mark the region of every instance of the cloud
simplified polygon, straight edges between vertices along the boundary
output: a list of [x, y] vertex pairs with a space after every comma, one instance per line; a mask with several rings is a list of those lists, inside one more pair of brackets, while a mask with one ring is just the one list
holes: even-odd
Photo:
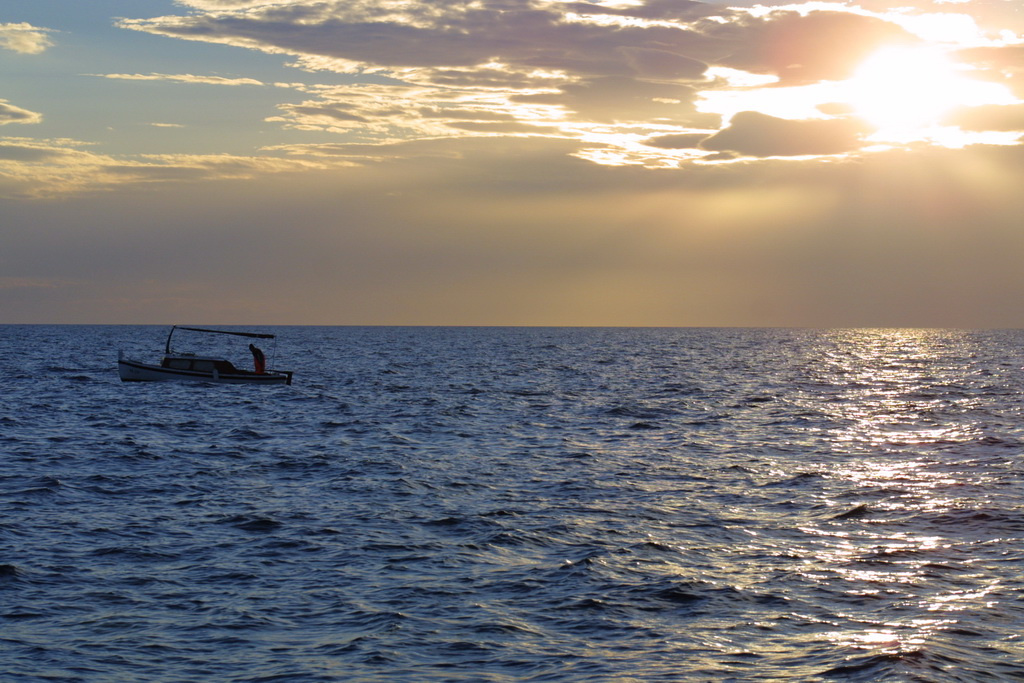
[[721, 65], [752, 72], [777, 75], [783, 85], [805, 84], [826, 80], [841, 80], [850, 76], [853, 69], [871, 53], [886, 44], [920, 42], [898, 25], [880, 18], [844, 11], [813, 11], [805, 13], [777, 9], [762, 16], [740, 16], [730, 23], [709, 26], [707, 34], [734, 45], [734, 49], [718, 61]]
[[[603, 76], [632, 74], [636, 68], [657, 70], [660, 75], [699, 76], [701, 63], [685, 51], [690, 38], [698, 37], [683, 24], [647, 23], [634, 16], [632, 25], [603, 25], [598, 18], [625, 14], [591, 5], [567, 5], [571, 9], [585, 9], [594, 14], [568, 15], [559, 4], [540, 3], [511, 6], [503, 0], [487, 0], [473, 5], [441, 2], [405, 3], [331, 0], [250, 7], [244, 11], [224, 11], [121, 21], [122, 27], [181, 38], [238, 45], [274, 53], [292, 54], [302, 59], [337, 59], [339, 63], [381, 69], [480, 67], [496, 60], [516, 70], [562, 70], [577, 74]], [[690, 7], [702, 7], [705, 14], [712, 12], [710, 6], [693, 3]], [[326, 67], [329, 62], [313, 62]]]
[[207, 155], [140, 155], [120, 157], [91, 152], [87, 143], [71, 140], [40, 140], [25, 138], [0, 138], [0, 197], [51, 197], [75, 193], [115, 190], [121, 186], [182, 181], [244, 179], [289, 172], [295, 172], [325, 167], [324, 163], [305, 160], [255, 156]]
[[978, 64], [983, 64], [991, 69], [1006, 70], [1019, 73], [1024, 71], [1024, 45], [1015, 44], [1013, 45], [973, 47], [959, 50], [957, 54], [962, 58]]
[[[58, 159], [68, 154], [69, 150], [56, 146], [61, 143], [53, 143], [49, 144], [26, 138], [0, 138], [0, 161], [38, 162]], [[65, 140], [64, 144], [68, 144]]]
[[34, 277], [20, 277], [0, 276], [0, 290], [35, 289], [52, 289], [72, 285], [75, 283], [58, 279]]
[[313, 103], [295, 105], [282, 105], [281, 109], [289, 113], [294, 121], [303, 121], [305, 127], [314, 128], [325, 126], [330, 128], [339, 122], [367, 123], [366, 117], [347, 111], [342, 105], [329, 105]]
[[29, 111], [13, 105], [6, 100], [0, 99], [0, 125], [15, 123], [26, 124], [35, 124], [42, 122], [42, 115], [38, 113]]
[[1024, 104], [1002, 106], [995, 105], [961, 108], [946, 117], [946, 123], [958, 126], [964, 130], [977, 131], [1019, 131], [1024, 134]]
[[[0, 193], [39, 196], [110, 188], [125, 184], [187, 182], [197, 178], [240, 178], [327, 165], [404, 157], [413, 142], [542, 138], [577, 161], [651, 168], [691, 168], [694, 162], [743, 157], [839, 155], [858, 152], [866, 143], [864, 126], [839, 109], [819, 108], [822, 119], [770, 116], [749, 111], [735, 115], [723, 130], [723, 115], [701, 109], [707, 93], [741, 94], [749, 87], [722, 75], [726, 71], [779, 79], [763, 91], [845, 77], [857, 61], [884, 42], [915, 40], [902, 26], [879, 15], [817, 3], [811, 10], [730, 8], [708, 3], [662, 0], [610, 6], [584, 2], [485, 0], [465, 4], [433, 0], [415, 3], [393, 0], [186, 0], [187, 14], [119, 21], [122, 28], [188, 40], [223, 44], [289, 57], [296, 68], [345, 74], [343, 85], [272, 84], [303, 95], [302, 101], [282, 102], [262, 118], [283, 128], [338, 136], [315, 145], [271, 145], [251, 156], [107, 156], [71, 141], [8, 141], [0, 150]], [[93, 73], [106, 79], [234, 86], [271, 86], [254, 78], [182, 73]], [[1019, 48], [992, 46], [960, 53], [985, 67], [988, 78], [1020, 79]], [[1016, 108], [963, 111], [956, 120], [971, 130], [1018, 130]], [[0, 26], [4, 47], [32, 53], [48, 46], [46, 31], [23, 23]], [[0, 100], [0, 123], [39, 123], [41, 115]]]
[[325, 87], [317, 89], [318, 98], [295, 104], [279, 104], [281, 114], [267, 119], [298, 130], [330, 132], [344, 134], [353, 141], [386, 143], [412, 139], [450, 138], [496, 132], [493, 124], [502, 123], [506, 130], [539, 135], [556, 121], [562, 120], [563, 112], [557, 103], [513, 102], [505, 94], [471, 88], [438, 88], [407, 84], [390, 85], [370, 84], [356, 84], [347, 86]]
[[670, 80], [702, 80], [707, 67], [705, 63], [671, 51], [639, 47], [624, 47], [620, 50], [632, 68], [641, 76]]
[[628, 77], [609, 76], [587, 79], [560, 86], [557, 92], [537, 94], [526, 94], [514, 96], [512, 102], [554, 105], [573, 113], [579, 118], [588, 121], [608, 123], [627, 120], [641, 122], [660, 119], [664, 122], [674, 122], [679, 125], [689, 125], [717, 121], [717, 117], [702, 116], [693, 111], [692, 105], [697, 93], [694, 87], [688, 85], [640, 80]]
[[240, 9], [249, 7], [292, 4], [295, 0], [178, 0], [179, 4], [199, 9], [208, 10]]
[[[321, 100], [281, 106], [282, 114], [271, 119], [302, 130], [327, 130], [386, 141], [402, 135], [419, 136], [540, 133], [575, 136], [590, 125], [620, 122], [632, 127], [658, 120], [651, 133], [666, 125], [688, 125], [699, 118], [692, 108], [698, 82], [706, 81], [706, 62], [689, 52], [705, 50], [701, 36], [682, 22], [713, 11], [700, 3], [656, 3], [630, 12], [582, 3], [565, 5], [543, 2], [516, 4], [493, 0], [468, 5], [445, 3], [329, 2], [295, 2], [287, 5], [193, 2], [192, 6], [208, 11], [186, 15], [121, 21], [126, 28], [186, 39], [230, 44], [271, 53], [293, 55], [301, 68], [390, 77], [390, 82], [320, 90]], [[448, 126], [443, 122], [445, 109], [454, 111]], [[467, 109], [477, 112], [475, 120], [465, 117]]]
[[992, 81], [1002, 83], [1013, 90], [1018, 98], [1024, 99], [1024, 45], [990, 46], [971, 48], [958, 51], [956, 56], [979, 69], [978, 75], [989, 77]]
[[757, 157], [823, 155], [841, 154], [859, 148], [862, 138], [870, 129], [862, 122], [853, 119], [795, 120], [782, 119], [755, 112], [747, 111], [739, 113], [733, 117], [728, 127], [701, 142], [700, 147], [707, 150], [735, 152], [741, 155]]
[[53, 44], [47, 35], [51, 29], [35, 27], [27, 23], [7, 23], [0, 25], [0, 48], [14, 51], [23, 54], [40, 54]]
[[[660, 0], [608, 6], [585, 2], [482, 0], [468, 4], [435, 0], [413, 3], [390, 0], [297, 0], [273, 2], [242, 0], [185, 0], [189, 14], [119, 21], [122, 28], [188, 40], [210, 42], [290, 56], [298, 69], [344, 73], [358, 82], [344, 86], [305, 86], [306, 101], [281, 103], [277, 114], [265, 118], [287, 128], [338, 134], [348, 143], [388, 144], [402, 140], [486, 136], [542, 136], [578, 140], [577, 154], [599, 162], [671, 166], [693, 156], [667, 154], [673, 150], [693, 150], [690, 136], [707, 136], [722, 126], [722, 116], [700, 109], [704, 93], [740, 94], [751, 87], [722, 73], [761, 77], [763, 91], [846, 79], [863, 59], [883, 45], [921, 43], [907, 28], [907, 12], [885, 15], [829, 3], [746, 10], [709, 3]], [[818, 109], [834, 118], [791, 125], [743, 118], [708, 141], [704, 149], [754, 154], [806, 155], [856, 152], [862, 144], [861, 131], [840, 110]], [[1014, 68], [1014, 54], [994, 49], [969, 54], [1005, 71]], [[775, 126], [762, 137], [754, 130]]]
[[710, 136], [706, 133], [692, 133], [690, 134], [677, 134], [657, 136], [644, 141], [644, 144], [653, 147], [664, 149], [698, 149], [701, 142]]
[[153, 73], [151, 74], [89, 74], [95, 76], [110, 79], [145, 81], [166, 81], [193, 84], [203, 84], [232, 86], [251, 85], [261, 86], [266, 84], [258, 80], [249, 78], [230, 78], [214, 76], [204, 76], [188, 74], [165, 74]]

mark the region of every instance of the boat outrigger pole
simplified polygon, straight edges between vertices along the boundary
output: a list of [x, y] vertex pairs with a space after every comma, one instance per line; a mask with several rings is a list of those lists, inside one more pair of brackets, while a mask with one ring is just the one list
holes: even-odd
[[270, 334], [245, 332], [199, 328], [179, 326], [174, 325], [170, 330], [165, 347], [165, 354], [171, 354], [170, 346], [172, 337], [176, 329], [208, 333], [223, 334], [253, 338], [270, 339], [274, 339], [276, 335]]

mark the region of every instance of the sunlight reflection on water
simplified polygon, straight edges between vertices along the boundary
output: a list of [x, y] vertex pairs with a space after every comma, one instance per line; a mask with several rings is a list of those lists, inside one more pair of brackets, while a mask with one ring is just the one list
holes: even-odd
[[[929, 591], [925, 588], [935, 582], [943, 557], [956, 553], [958, 544], [948, 536], [901, 529], [905, 521], [928, 515], [948, 513], [985, 503], [975, 490], [967, 501], [959, 490], [973, 482], [963, 463], [944, 457], [943, 449], [980, 440], [983, 434], [978, 424], [959, 424], [952, 411], [958, 404], [968, 408], [973, 398], [967, 390], [959, 345], [946, 333], [912, 330], [838, 332], [819, 381], [836, 387], [827, 410], [836, 426], [832, 435], [836, 456], [830, 475], [861, 490], [861, 503], [844, 516], [861, 518], [867, 523], [857, 533], [831, 532], [819, 528], [806, 530], [833, 538], [829, 548], [807, 564], [815, 580], [845, 583], [844, 593], [869, 602], [885, 597], [932, 612], [948, 614], [989, 607], [994, 603], [987, 596], [996, 589], [997, 583], [982, 589]], [[953, 618], [926, 618], [880, 614], [860, 608], [852, 616], [859, 627], [830, 632], [827, 636], [838, 646], [885, 655], [913, 653], [958, 621]], [[847, 502], [854, 495], [844, 486], [842, 500]]]

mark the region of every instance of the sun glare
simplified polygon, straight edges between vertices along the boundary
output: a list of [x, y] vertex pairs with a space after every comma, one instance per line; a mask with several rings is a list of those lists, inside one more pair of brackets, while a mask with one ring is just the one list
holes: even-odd
[[958, 74], [949, 60], [941, 53], [931, 50], [893, 47], [881, 50], [868, 57], [843, 88], [855, 113], [875, 125], [885, 129], [904, 129], [935, 125], [939, 119], [964, 99], [965, 79]]
[[727, 83], [728, 87], [701, 92], [697, 102], [698, 111], [720, 114], [727, 121], [739, 111], [755, 111], [779, 118], [799, 120], [830, 117], [828, 105], [841, 105], [840, 111], [864, 119], [874, 130], [865, 142], [877, 144], [902, 144], [924, 141], [948, 147], [958, 147], [983, 140], [992, 144], [1010, 144], [1003, 138], [1017, 140], [1018, 133], [963, 131], [945, 122], [951, 112], [962, 107], [1018, 104], [1014, 96], [1003, 84], [973, 78], [969, 68], [956, 62], [937, 46], [924, 47], [890, 46], [879, 50], [868, 57], [847, 80], [779, 87], [773, 78], [719, 69], [711, 74]]
[[1014, 99], [1002, 85], [972, 79], [942, 52], [933, 48], [890, 47], [877, 51], [859, 67], [851, 79], [839, 84], [841, 95], [857, 114], [878, 128], [877, 138], [892, 139], [917, 139], [927, 130], [939, 125], [943, 117], [956, 107], [1011, 103]]
[[894, 128], [919, 127], [936, 123], [950, 109], [961, 102], [963, 83], [953, 66], [943, 55], [929, 50], [897, 48], [889, 48], [876, 53], [862, 64], [844, 87], [856, 113], [881, 128]]

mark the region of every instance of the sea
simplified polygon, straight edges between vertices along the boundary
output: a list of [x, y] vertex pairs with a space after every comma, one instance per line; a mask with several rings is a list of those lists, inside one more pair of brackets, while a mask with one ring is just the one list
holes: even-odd
[[[293, 385], [266, 387], [195, 383], [121, 383], [116, 368], [117, 351], [149, 363], [160, 359], [169, 327], [5, 325], [0, 333], [0, 680], [13, 682], [630, 681], [1024, 681], [1024, 330], [362, 327], [249, 327], [278, 337], [259, 341], [272, 367], [294, 371]], [[251, 368], [246, 339], [179, 332], [174, 348], [204, 352], [210, 342]]]

